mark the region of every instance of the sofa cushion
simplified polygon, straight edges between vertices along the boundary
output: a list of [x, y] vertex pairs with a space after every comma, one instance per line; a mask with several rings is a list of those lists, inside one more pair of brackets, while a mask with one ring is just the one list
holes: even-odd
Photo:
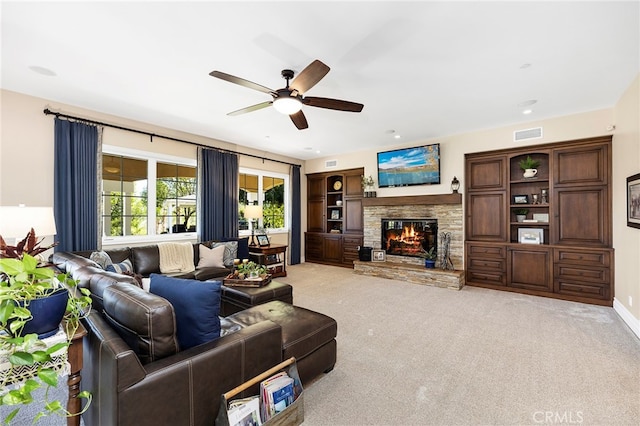
[[225, 267], [232, 267], [234, 264], [234, 259], [239, 258], [237, 257], [238, 247], [238, 241], [230, 241], [226, 242], [220, 242], [212, 244], [212, 250], [220, 246], [224, 246], [223, 263]]
[[133, 273], [133, 266], [130, 260], [128, 259], [127, 259], [122, 262], [118, 263], [112, 263], [108, 265], [104, 268], [106, 271], [115, 272], [121, 274], [126, 274]]
[[159, 250], [157, 245], [148, 245], [150, 246], [131, 247], [131, 254], [133, 262], [134, 270], [136, 273], [140, 274], [144, 277], [148, 277], [153, 273], [160, 273], [160, 269]]
[[126, 283], [117, 283], [106, 288], [103, 293], [104, 311], [105, 317], [130, 348], [136, 353], [143, 364], [158, 360], [177, 353], [179, 349], [176, 333], [176, 325], [173, 307], [168, 301], [161, 297], [146, 292], [140, 288]]
[[220, 321], [219, 317], [221, 281], [203, 281], [175, 278], [152, 273], [150, 277], [150, 292], [167, 299], [173, 306], [176, 317], [177, 338], [181, 351], [215, 339], [220, 336]]
[[113, 263], [110, 256], [104, 251], [94, 251], [96, 252], [92, 252], [89, 258], [91, 260], [98, 264], [101, 268], [106, 270], [108, 266], [112, 264]]
[[238, 244], [236, 258], [241, 259], [249, 259], [249, 237], [243, 237], [241, 238], [224, 238], [220, 239], [220, 242], [238, 241]]
[[[226, 266], [224, 262], [224, 256], [227, 249], [225, 245], [216, 246], [212, 248], [209, 248], [201, 244], [199, 247], [199, 260], [196, 269], [200, 269], [208, 267], [223, 268]], [[233, 259], [232, 262], [233, 265]]]

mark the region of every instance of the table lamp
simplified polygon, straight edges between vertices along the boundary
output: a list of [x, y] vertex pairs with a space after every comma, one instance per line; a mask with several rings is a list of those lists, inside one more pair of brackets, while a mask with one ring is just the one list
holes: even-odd
[[245, 217], [251, 221], [251, 239], [250, 246], [256, 246], [254, 235], [255, 228], [258, 220], [262, 215], [262, 207], [259, 205], [247, 205], [245, 209]]

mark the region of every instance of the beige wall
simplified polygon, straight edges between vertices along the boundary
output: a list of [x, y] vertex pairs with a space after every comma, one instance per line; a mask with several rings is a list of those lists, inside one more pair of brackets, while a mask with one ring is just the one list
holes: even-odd
[[[614, 219], [613, 230], [615, 254], [615, 268], [616, 280], [615, 295], [616, 301], [614, 307], [620, 312], [625, 310], [633, 316], [636, 322], [634, 331], [640, 336], [640, 229], [626, 227], [626, 178], [640, 172], [640, 74], [633, 83], [624, 94], [614, 109], [616, 130], [615, 131], [613, 155], [613, 215]], [[633, 305], [629, 305], [629, 297], [632, 297]]]
[[[261, 156], [267, 155], [237, 145], [122, 118], [4, 90], [0, 90], [0, 205], [53, 206], [53, 191], [54, 117], [43, 113], [45, 108], [62, 113], [180, 139], [200, 144]], [[196, 159], [196, 146], [155, 137], [151, 143], [149, 136], [111, 128], [105, 127], [103, 137], [104, 144]], [[288, 174], [290, 169], [288, 165], [240, 155], [239, 166]], [[269, 158], [291, 163], [302, 164], [301, 160], [269, 154]], [[288, 234], [275, 234], [270, 236], [273, 242], [287, 244]], [[301, 173], [305, 176], [304, 164]]]

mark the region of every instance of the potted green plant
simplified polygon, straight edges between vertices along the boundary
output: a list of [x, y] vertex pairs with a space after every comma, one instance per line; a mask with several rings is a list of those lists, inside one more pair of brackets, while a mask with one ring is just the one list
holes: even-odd
[[367, 177], [366, 178], [363, 174], [362, 179], [362, 187], [364, 192], [364, 196], [367, 198], [376, 196], [376, 192], [374, 191], [369, 191], [368, 188], [373, 188], [375, 183], [373, 178], [371, 175]]
[[517, 223], [518, 222], [522, 222], [526, 219], [526, 215], [527, 215], [529, 211], [528, 209], [520, 208], [518, 209], [514, 209], [514, 213], [516, 216]]
[[421, 252], [420, 253], [421, 257], [425, 259], [425, 267], [430, 269], [434, 269], [437, 257], [436, 248], [435, 246], [432, 246], [428, 251], [423, 248], [421, 248]]
[[249, 262], [239, 264], [234, 272], [234, 276], [240, 279], [255, 278], [259, 277], [264, 278], [267, 274], [267, 268], [263, 265], [258, 264], [252, 261], [247, 261]]
[[[58, 386], [58, 373], [55, 367], [54, 356], [64, 353], [79, 325], [80, 319], [89, 312], [91, 301], [88, 289], [77, 289], [77, 283], [65, 274], [57, 274], [50, 265], [41, 265], [40, 260], [35, 257], [50, 247], [44, 248], [39, 246], [33, 228], [25, 239], [14, 246], [8, 246], [0, 235], [0, 363], [6, 363], [9, 367], [0, 371], [0, 405], [18, 406], [5, 417], [4, 422], [9, 424], [18, 413], [21, 407], [35, 402], [32, 393], [42, 387], [50, 388]], [[53, 320], [55, 329], [54, 334], [59, 330], [60, 324], [64, 324], [64, 339], [49, 339], [58, 343], [48, 344], [44, 339], [48, 332], [38, 335], [38, 330], [32, 331], [32, 324], [40, 322], [39, 316], [44, 316], [46, 324], [53, 314], [48, 313], [47, 306], [52, 299], [54, 305], [60, 303], [61, 316]], [[40, 418], [49, 415], [70, 416], [60, 401], [50, 401], [46, 391], [42, 403], [45, 408], [34, 417], [34, 422]], [[91, 400], [91, 394], [83, 390], [78, 397]], [[45, 324], [45, 331], [52, 326]]]
[[534, 177], [538, 173], [537, 169], [540, 164], [540, 161], [532, 158], [528, 155], [527, 157], [520, 160], [519, 163], [520, 168], [524, 171], [523, 176], [526, 178], [530, 178]]

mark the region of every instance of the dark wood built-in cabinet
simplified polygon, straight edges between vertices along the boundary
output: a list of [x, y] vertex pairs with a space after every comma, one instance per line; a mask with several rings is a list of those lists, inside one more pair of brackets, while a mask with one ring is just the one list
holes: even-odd
[[307, 231], [305, 235], [305, 261], [353, 267], [353, 261], [358, 259], [358, 246], [363, 245], [363, 208], [362, 204], [363, 194], [361, 180], [364, 172], [362, 168], [330, 172], [307, 174]]
[[[611, 136], [471, 154], [465, 156], [466, 201], [465, 206], [465, 246], [466, 284], [612, 306], [613, 296], [612, 201], [611, 196]], [[518, 163], [528, 157], [539, 161], [538, 172], [534, 178], [525, 178]], [[522, 233], [541, 235], [541, 244], [522, 243], [520, 237]], [[516, 209], [528, 209], [527, 222], [517, 222]], [[535, 203], [533, 194], [539, 197]]]

